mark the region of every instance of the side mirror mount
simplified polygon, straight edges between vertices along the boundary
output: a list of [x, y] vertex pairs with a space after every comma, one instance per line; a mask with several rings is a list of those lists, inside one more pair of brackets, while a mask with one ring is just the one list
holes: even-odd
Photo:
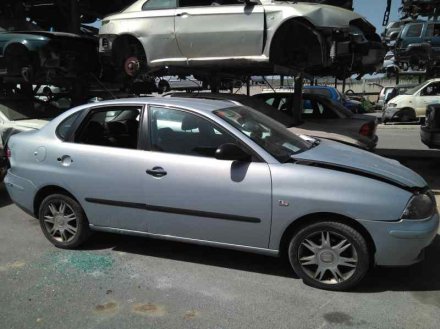
[[215, 158], [219, 160], [223, 160], [240, 161], [247, 162], [251, 160], [251, 155], [250, 155], [237, 145], [232, 143], [225, 143], [227, 144], [223, 144], [218, 147], [215, 153]]

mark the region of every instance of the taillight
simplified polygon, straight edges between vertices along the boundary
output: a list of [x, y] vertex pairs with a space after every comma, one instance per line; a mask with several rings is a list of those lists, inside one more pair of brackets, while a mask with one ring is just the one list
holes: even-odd
[[368, 137], [372, 137], [374, 135], [375, 131], [375, 124], [373, 123], [366, 123], [362, 125], [359, 132], [360, 135]]
[[6, 149], [5, 153], [7, 158], [10, 159], [12, 154], [11, 155], [11, 151], [7, 146]]

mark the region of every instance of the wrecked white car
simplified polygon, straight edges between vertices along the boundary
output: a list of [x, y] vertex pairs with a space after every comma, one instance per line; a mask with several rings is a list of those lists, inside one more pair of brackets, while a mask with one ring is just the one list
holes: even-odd
[[356, 73], [374, 72], [381, 65], [385, 52], [380, 39], [372, 25], [361, 16], [351, 11], [333, 6], [308, 3], [280, 2], [268, 0], [139, 0], [121, 12], [107, 17], [102, 20], [99, 49], [102, 61], [105, 65], [127, 76], [134, 76], [141, 72], [154, 72], [166, 67], [182, 68], [212, 72], [220, 71], [236, 74], [265, 74], [278, 73], [285, 74], [286, 69], [296, 70], [315, 75], [334, 75], [341, 78]]

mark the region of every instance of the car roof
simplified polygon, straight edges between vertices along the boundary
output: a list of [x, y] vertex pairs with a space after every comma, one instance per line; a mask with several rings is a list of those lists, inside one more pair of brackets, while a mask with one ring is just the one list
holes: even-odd
[[140, 97], [136, 98], [123, 98], [114, 100], [104, 101], [96, 103], [97, 106], [107, 105], [130, 104], [150, 104], [181, 107], [193, 109], [197, 110], [201, 112], [211, 112], [216, 110], [234, 106], [236, 106], [235, 104], [229, 101], [217, 100], [201, 98], [169, 97]]

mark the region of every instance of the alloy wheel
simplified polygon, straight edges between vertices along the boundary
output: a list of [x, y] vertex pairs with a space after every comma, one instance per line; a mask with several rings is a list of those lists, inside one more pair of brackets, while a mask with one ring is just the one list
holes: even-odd
[[330, 231], [315, 231], [304, 238], [300, 244], [298, 250], [298, 257], [299, 263], [304, 273], [312, 279], [324, 284], [339, 284], [349, 279], [355, 274], [358, 263], [358, 254], [355, 247], [347, 238], [340, 234]]
[[77, 233], [78, 229], [78, 222], [77, 217], [74, 211], [71, 206], [62, 200], [53, 200], [45, 207], [43, 215], [44, 226], [46, 230], [51, 236], [56, 241], [64, 243], [72, 241], [75, 237]]

